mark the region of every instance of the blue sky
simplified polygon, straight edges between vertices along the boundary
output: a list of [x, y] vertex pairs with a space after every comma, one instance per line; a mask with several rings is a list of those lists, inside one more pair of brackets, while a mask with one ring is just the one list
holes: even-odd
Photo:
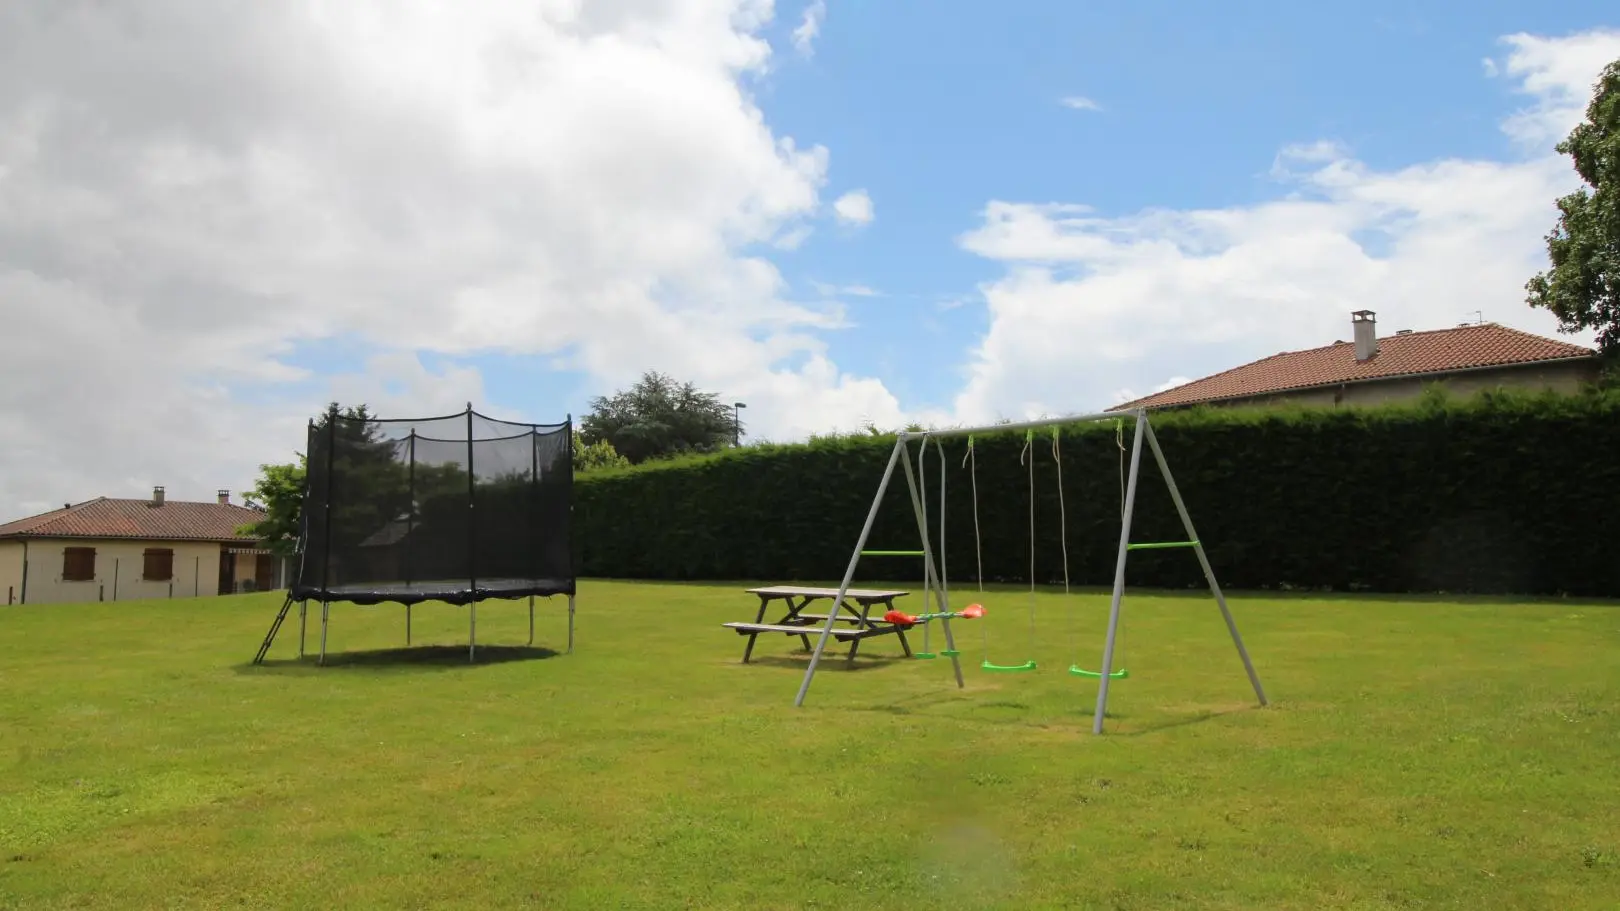
[[[1111, 216], [1152, 208], [1217, 208], [1272, 199], [1283, 192], [1267, 171], [1278, 150], [1292, 143], [1337, 139], [1374, 167], [1393, 168], [1443, 157], [1502, 159], [1517, 154], [1497, 124], [1523, 102], [1501, 81], [1484, 78], [1480, 59], [1499, 52], [1498, 37], [1517, 32], [1561, 34], [1620, 22], [1611, 5], [1596, 2], [1287, 4], [1271, 2], [1089, 4], [1038, 2], [987, 4], [915, 1], [834, 5], [810, 59], [791, 59], [760, 88], [761, 105], [780, 132], [825, 143], [835, 150], [831, 193], [861, 186], [877, 201], [879, 217], [863, 231], [822, 238], [778, 259], [799, 294], [815, 294], [814, 282], [872, 287], [885, 297], [848, 299], [858, 330], [837, 334], [832, 343], [837, 361], [870, 365], [890, 388], [917, 405], [947, 406], [961, 379], [938, 366], [960, 363], [987, 325], [981, 306], [939, 309], [941, 301], [971, 300], [977, 284], [994, 278], [1001, 269], [953, 243], [988, 199], [1083, 203]], [[1079, 111], [1060, 102], [1078, 95], [1101, 109]]]
[[[783, 440], [865, 424], [958, 423], [1092, 410], [1274, 353], [1347, 338], [1351, 309], [1376, 309], [1380, 330], [1444, 328], [1474, 315], [1550, 336], [1557, 324], [1523, 305], [1522, 284], [1543, 265], [1554, 200], [1577, 183], [1553, 144], [1579, 119], [1598, 71], [1620, 55], [1620, 13], [1601, 3], [1164, 4], [645, 0], [579, 5], [493, 0], [467, 7], [354, 0], [320, 14], [275, 3], [230, 15], [209, 5], [106, 6], [62, 18], [47, 0], [7, 5], [0, 37], [0, 297], [13, 302], [22, 345], [0, 368], [0, 421], [37, 445], [0, 454], [0, 514], [164, 483], [177, 498], [250, 485], [260, 463], [289, 458], [307, 418], [333, 399], [400, 416], [443, 413], [467, 402], [499, 415], [548, 423], [656, 368], [748, 405], [753, 437]], [[840, 217], [849, 193], [870, 200], [869, 218]]]
[[[909, 409], [949, 409], [964, 380], [963, 368], [989, 321], [975, 289], [1002, 273], [1000, 266], [957, 245], [988, 200], [1080, 203], [1112, 217], [1153, 209], [1224, 208], [1273, 200], [1288, 192], [1268, 171], [1278, 151], [1291, 144], [1335, 140], [1372, 168], [1393, 169], [1444, 158], [1511, 160], [1522, 157], [1499, 124], [1526, 101], [1506, 80], [1489, 78], [1481, 60], [1501, 53], [1501, 36], [1522, 32], [1556, 36], [1620, 23], [1609, 4], [1596, 3], [1195, 4], [1152, 2], [1125, 4], [897, 2], [830, 4], [809, 55], [794, 53], [791, 35], [808, 4], [783, 4], [768, 34], [779, 52], [770, 72], [744, 81], [776, 134], [831, 149], [827, 197], [860, 188], [875, 200], [876, 217], [868, 226], [823, 228], [796, 249], [750, 248], [779, 265], [795, 300], [841, 300], [852, 326], [826, 335], [833, 361], [877, 377]], [[491, 396], [527, 411], [584, 413], [589, 397], [609, 390], [597, 378], [526, 356], [485, 356], [454, 360], [479, 369]], [[1087, 99], [1096, 109], [1071, 107], [1065, 99]], [[845, 288], [870, 288], [872, 296], [837, 292]], [[432, 368], [447, 361], [425, 355]]]

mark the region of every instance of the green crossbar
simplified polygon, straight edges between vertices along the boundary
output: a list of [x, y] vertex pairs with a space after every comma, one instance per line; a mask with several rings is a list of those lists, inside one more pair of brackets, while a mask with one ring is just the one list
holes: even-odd
[[1200, 545], [1196, 539], [1191, 541], [1169, 542], [1135, 543], [1127, 545], [1128, 550], [1163, 549], [1177, 548], [1194, 547]]
[[864, 550], [859, 553], [864, 556], [903, 556], [918, 557], [925, 556], [925, 552], [920, 550], [915, 551], [905, 550]]

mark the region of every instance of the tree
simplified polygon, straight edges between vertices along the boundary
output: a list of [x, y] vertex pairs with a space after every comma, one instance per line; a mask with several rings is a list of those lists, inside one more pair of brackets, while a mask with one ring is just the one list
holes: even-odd
[[261, 476], [247, 498], [250, 503], [260, 506], [266, 511], [258, 522], [239, 527], [238, 533], [263, 539], [267, 548], [277, 555], [290, 557], [296, 551], [306, 473], [305, 454], [298, 453], [298, 461], [294, 463], [260, 465]]
[[1575, 170], [1587, 185], [1556, 201], [1560, 214], [1557, 226], [1545, 237], [1552, 269], [1534, 276], [1526, 285], [1528, 305], [1548, 309], [1559, 318], [1561, 332], [1597, 329], [1599, 347], [1612, 363], [1620, 352], [1620, 59], [1603, 69], [1585, 117], [1555, 149], [1573, 159]]
[[632, 464], [692, 452], [711, 452], [731, 445], [734, 433], [741, 433], [731, 407], [721, 402], [716, 394], [700, 392], [691, 382], [681, 384], [660, 372], [648, 371], [630, 389], [617, 392], [610, 397], [597, 397], [590, 402], [591, 411], [582, 418], [580, 425], [581, 438], [587, 446], [606, 441]]
[[616, 450], [608, 440], [603, 439], [593, 443], [585, 443], [582, 439], [579, 431], [575, 430], [573, 436], [573, 469], [576, 473], [605, 468], [627, 467], [631, 462]]
[[[365, 503], [352, 505], [338, 521], [378, 524], [379, 516], [403, 500], [407, 478], [392, 456], [392, 443], [379, 439], [377, 427], [366, 405], [344, 408], [332, 402], [316, 423], [315, 442], [323, 446], [330, 421], [341, 417], [336, 429], [338, 437], [336, 451], [345, 455], [333, 465], [334, 473], [348, 477], [360, 472], [370, 476], [366, 485], [373, 493]], [[240, 527], [238, 533], [262, 538], [273, 552], [287, 556], [295, 552], [301, 530], [302, 508], [308, 469], [308, 454], [299, 452], [294, 463], [260, 465], [261, 475], [247, 498], [264, 508], [263, 519]]]

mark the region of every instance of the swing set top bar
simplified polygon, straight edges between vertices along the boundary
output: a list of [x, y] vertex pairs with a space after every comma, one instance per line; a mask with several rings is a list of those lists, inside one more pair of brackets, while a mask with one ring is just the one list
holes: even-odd
[[1138, 408], [1127, 411], [1083, 414], [1011, 423], [962, 428], [954, 428], [920, 431], [900, 431], [897, 436], [899, 441], [939, 437], [984, 434], [1042, 428], [1067, 424], [1106, 420], [1118, 420], [1128, 418], [1135, 420], [1145, 417], [1145, 409]]

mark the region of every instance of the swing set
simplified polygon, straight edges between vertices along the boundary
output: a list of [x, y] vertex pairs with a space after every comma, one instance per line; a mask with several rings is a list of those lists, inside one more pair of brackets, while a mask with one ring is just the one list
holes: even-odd
[[[1129, 677], [1126, 667], [1114, 668], [1127, 557], [1130, 551], [1154, 549], [1190, 549], [1195, 553], [1260, 705], [1268, 704], [1259, 679], [1144, 409], [1128, 412], [1095, 414], [993, 426], [935, 431], [901, 432], [897, 439], [838, 591], [839, 602], [848, 590], [862, 557], [911, 557], [923, 560], [924, 606], [932, 600], [937, 609], [914, 615], [890, 610], [884, 620], [905, 626], [924, 625], [924, 647], [914, 655], [920, 659], [950, 658], [959, 689], [965, 684], [950, 620], [981, 619], [987, 612], [978, 602], [956, 612], [951, 609], [945, 562], [946, 460], [941, 437], [967, 435], [969, 444], [962, 465], [970, 470], [978, 591], [984, 594], [974, 440], [976, 434], [1025, 430], [1025, 445], [1019, 459], [1028, 471], [1030, 580], [1028, 607], [1030, 653], [1034, 652], [1036, 579], [1035, 450], [1035, 430], [1051, 429], [1052, 455], [1057, 467], [1057, 489], [1062, 541], [1064, 593], [1070, 595], [1066, 511], [1062, 485], [1060, 425], [1106, 420], [1114, 420], [1121, 467], [1121, 520], [1108, 626], [1100, 670], [1091, 670], [1071, 663], [1069, 675], [1099, 680], [1092, 732], [1101, 735], [1111, 680]], [[1185, 530], [1186, 541], [1131, 543], [1130, 534], [1144, 443], [1152, 452]], [[864, 550], [897, 464], [903, 468], [923, 549], [919, 550]], [[930, 439], [940, 455], [940, 476], [937, 571], [929, 526], [926, 479], [926, 456]], [[830, 616], [819, 636], [794, 704], [802, 706], [835, 621]], [[985, 628], [985, 656], [979, 668], [986, 672], [1014, 673], [1038, 670], [1033, 657], [1020, 664], [997, 664], [992, 662]], [[1135, 429], [1127, 467], [1122, 423], [1132, 419]], [[946, 648], [933, 652], [930, 631], [934, 622], [939, 622]], [[913, 439], [920, 441], [915, 473], [909, 457], [909, 445]]]

